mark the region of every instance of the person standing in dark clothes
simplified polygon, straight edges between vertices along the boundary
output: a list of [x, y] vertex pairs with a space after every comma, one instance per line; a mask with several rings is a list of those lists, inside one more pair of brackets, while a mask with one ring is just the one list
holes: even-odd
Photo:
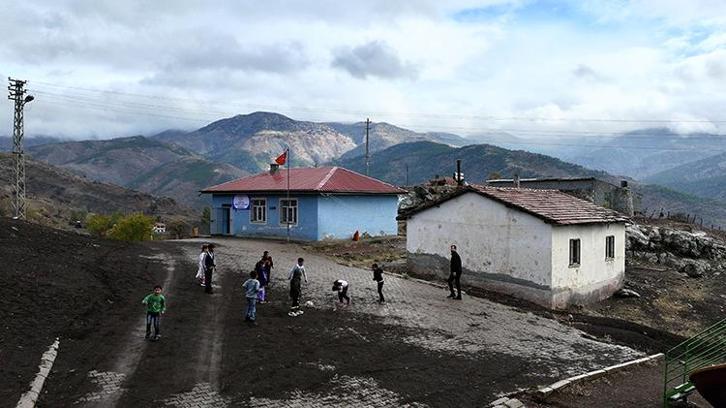
[[272, 270], [274, 267], [274, 263], [272, 257], [270, 256], [268, 251], [264, 251], [262, 256], [262, 260], [268, 262], [269, 264], [267, 275], [268, 285], [270, 285], [271, 281], [271, 274]]
[[303, 258], [298, 258], [297, 263], [289, 272], [288, 279], [290, 282], [290, 295], [292, 302], [291, 311], [287, 314], [290, 316], [298, 316], [303, 313], [299, 306], [299, 302], [301, 294], [301, 282], [304, 278], [305, 283], [308, 282], [305, 271]]
[[204, 261], [205, 271], [204, 270], [205, 280], [205, 292], [210, 294], [213, 293], [212, 286], [212, 278], [213, 272], [216, 267], [215, 259], [214, 254], [214, 244], [208, 244], [208, 251]]
[[381, 303], [385, 302], [384, 296], [382, 292], [384, 282], [383, 275], [383, 270], [375, 262], [372, 266], [373, 276], [373, 280], [377, 282], [377, 288], [379, 296], [378, 302]]
[[[456, 245], [451, 245], [450, 275], [448, 279], [448, 284], [450, 291], [450, 295], [447, 297], [459, 300], [463, 299], [461, 297], [460, 279], [462, 272], [462, 262], [460, 257], [457, 251]], [[454, 293], [454, 282], [456, 287], [458, 293]]]

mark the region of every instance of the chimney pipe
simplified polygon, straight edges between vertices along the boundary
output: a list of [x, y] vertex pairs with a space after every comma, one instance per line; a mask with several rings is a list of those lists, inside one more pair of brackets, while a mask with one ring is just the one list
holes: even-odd
[[456, 172], [456, 177], [457, 185], [460, 186], [464, 183], [461, 182], [463, 181], [461, 175], [461, 159], [457, 159], [456, 162], [456, 167], [457, 165]]
[[518, 174], [514, 174], [513, 182], [514, 188], [520, 188], [520, 179]]

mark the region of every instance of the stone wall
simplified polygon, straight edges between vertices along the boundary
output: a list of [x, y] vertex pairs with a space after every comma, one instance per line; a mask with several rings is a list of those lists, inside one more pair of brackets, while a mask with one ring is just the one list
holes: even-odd
[[698, 277], [705, 274], [726, 272], [726, 243], [709, 236], [704, 232], [691, 232], [664, 227], [633, 224], [627, 227], [626, 234], [626, 251], [628, 262], [647, 262], [653, 264], [659, 264], [673, 268], [692, 277]]

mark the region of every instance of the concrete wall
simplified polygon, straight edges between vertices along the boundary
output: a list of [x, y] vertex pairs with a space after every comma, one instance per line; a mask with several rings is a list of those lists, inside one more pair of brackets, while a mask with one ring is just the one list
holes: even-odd
[[[594, 224], [571, 226], [552, 226], [537, 218], [476, 194], [468, 193], [414, 215], [407, 223], [408, 267], [417, 274], [447, 277], [449, 273], [450, 243], [458, 246], [464, 269], [462, 283], [516, 296], [550, 308], [563, 308], [570, 304], [582, 304], [607, 298], [623, 284], [625, 261], [625, 224]], [[581, 239], [581, 264], [577, 267], [569, 267], [569, 239]], [[605, 237], [609, 235], [615, 235], [615, 259], [605, 260]]]
[[[268, 237], [278, 237], [283, 238], [287, 236], [287, 226], [280, 223], [279, 201], [286, 198], [285, 194], [261, 196], [249, 195], [250, 199], [267, 198], [267, 222], [263, 224], [251, 223], [251, 208], [246, 210], [231, 210], [232, 218], [232, 235], [244, 237], [253, 237], [257, 236]], [[298, 200], [298, 224], [290, 226], [290, 237], [299, 240], [318, 240], [318, 197], [314, 195], [293, 195], [289, 198]], [[214, 195], [212, 201], [212, 217], [216, 218], [217, 209], [222, 208], [225, 203], [231, 205], [234, 195]], [[219, 233], [219, 229], [214, 219], [211, 229], [213, 233]]]
[[[553, 227], [552, 240], [552, 281], [553, 303], [554, 307], [562, 307], [571, 303], [582, 304], [605, 299], [621, 287], [623, 283], [625, 268], [625, 227], [623, 223], [614, 224], [596, 224], [573, 226], [559, 226]], [[581, 261], [579, 266], [573, 268], [569, 264], [569, 239], [581, 239]], [[611, 260], [606, 260], [606, 238], [609, 234], [615, 236], [615, 258]]]
[[344, 239], [352, 237], [357, 229], [362, 235], [365, 231], [372, 236], [397, 235], [397, 223], [396, 219], [398, 206], [398, 196], [354, 196], [324, 195], [318, 199], [318, 239]]
[[409, 265], [416, 273], [449, 276], [449, 245], [457, 244], [465, 272], [461, 278], [464, 283], [521, 295], [526, 298], [545, 301], [551, 282], [551, 227], [539, 219], [473, 193], [468, 193], [445, 202], [440, 205], [414, 215], [407, 223], [407, 250], [409, 254]]

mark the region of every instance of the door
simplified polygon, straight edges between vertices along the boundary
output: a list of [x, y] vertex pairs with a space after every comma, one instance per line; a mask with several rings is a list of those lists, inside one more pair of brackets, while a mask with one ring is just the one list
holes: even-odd
[[229, 235], [230, 234], [232, 229], [231, 224], [232, 220], [231, 213], [231, 206], [229, 205], [223, 205], [222, 212], [222, 217], [223, 215], [222, 222], [223, 232], [221, 232], [225, 235]]
[[215, 211], [214, 229], [213, 233], [219, 235], [230, 235], [232, 229], [231, 222], [232, 224], [231, 210], [230, 206], [225, 205], [221, 208], [216, 208]]

